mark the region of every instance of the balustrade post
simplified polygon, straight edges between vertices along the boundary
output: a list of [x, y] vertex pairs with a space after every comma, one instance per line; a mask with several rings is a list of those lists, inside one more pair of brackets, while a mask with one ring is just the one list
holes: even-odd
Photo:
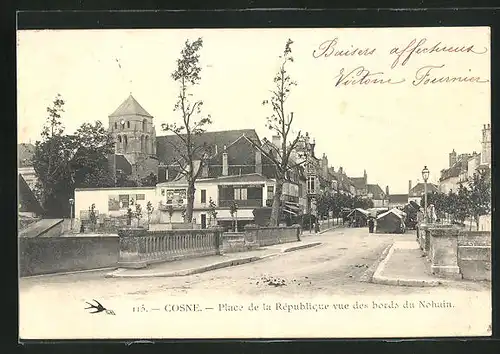
[[459, 279], [463, 278], [458, 265], [458, 243], [459, 229], [455, 227], [429, 227], [427, 236], [430, 236], [430, 249], [431, 269], [432, 273], [438, 276], [448, 278]]
[[142, 268], [147, 266], [147, 261], [143, 259], [143, 242], [143, 237], [147, 236], [147, 231], [144, 229], [137, 229], [128, 228], [124, 229], [118, 229], [119, 243], [119, 257], [118, 266], [125, 268]]

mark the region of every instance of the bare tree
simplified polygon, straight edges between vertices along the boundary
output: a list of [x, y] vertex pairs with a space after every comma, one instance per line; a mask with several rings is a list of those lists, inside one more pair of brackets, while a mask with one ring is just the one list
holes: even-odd
[[201, 79], [201, 67], [199, 61], [199, 52], [204, 44], [202, 38], [199, 38], [193, 42], [187, 40], [179, 58], [177, 61], [177, 66], [171, 76], [179, 85], [179, 92], [176, 103], [174, 107], [174, 111], [180, 112], [182, 120], [179, 124], [175, 123], [162, 125], [163, 130], [174, 134], [177, 138], [177, 142], [169, 142], [178, 157], [173, 163], [178, 172], [186, 178], [188, 186], [187, 192], [186, 221], [192, 222], [194, 197], [195, 193], [195, 184], [210, 153], [210, 148], [205, 144], [199, 143], [197, 137], [206, 131], [206, 126], [212, 123], [209, 115], [205, 117], [201, 116], [201, 109], [203, 101], [193, 99], [192, 89], [200, 83]]
[[262, 102], [263, 105], [270, 105], [272, 109], [272, 114], [267, 119], [266, 127], [281, 138], [281, 147], [273, 147], [273, 153], [266, 155], [276, 167], [276, 180], [275, 191], [273, 199], [270, 223], [275, 226], [279, 224], [279, 213], [283, 188], [287, 175], [287, 173], [290, 169], [291, 155], [303, 137], [300, 131], [293, 137], [292, 127], [294, 118], [293, 113], [287, 114], [285, 108], [285, 104], [290, 94], [292, 87], [297, 85], [297, 82], [292, 80], [287, 70], [287, 65], [293, 61], [291, 46], [294, 42], [288, 38], [283, 54], [279, 58], [281, 62], [280, 67], [273, 80], [275, 85], [274, 89], [270, 90], [271, 94], [271, 98]]

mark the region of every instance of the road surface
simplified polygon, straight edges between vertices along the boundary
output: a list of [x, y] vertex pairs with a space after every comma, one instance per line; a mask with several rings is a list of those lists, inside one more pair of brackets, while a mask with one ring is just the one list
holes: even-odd
[[[375, 297], [429, 295], [452, 297], [474, 294], [487, 297], [491, 291], [488, 283], [477, 283], [462, 281], [449, 285], [432, 288], [420, 288], [379, 285], [363, 281], [374, 269], [373, 265], [387, 247], [395, 240], [412, 240], [416, 236], [412, 233], [401, 235], [389, 235], [369, 234], [366, 228], [349, 228], [330, 231], [320, 235], [304, 235], [303, 241], [320, 241], [323, 245], [287, 253], [276, 257], [242, 265], [189, 276], [164, 278], [104, 278], [104, 272], [81, 273], [69, 275], [49, 276], [26, 278], [20, 279], [20, 296], [21, 322], [31, 323], [34, 327], [33, 318], [47, 315], [39, 304], [46, 304], [47, 308], [56, 304], [77, 304], [81, 306], [92, 299], [98, 299], [103, 305], [121, 303], [140, 304], [144, 302], [157, 302], [162, 304], [166, 301], [193, 299], [226, 299], [237, 298], [256, 299], [266, 297], [280, 297], [284, 298], [355, 297], [370, 296]], [[63, 307], [57, 310], [63, 316]]]

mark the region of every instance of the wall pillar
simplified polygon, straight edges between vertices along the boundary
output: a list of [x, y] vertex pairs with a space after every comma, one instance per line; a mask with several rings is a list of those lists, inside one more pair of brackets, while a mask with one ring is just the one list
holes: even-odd
[[124, 268], [143, 268], [147, 266], [146, 260], [141, 259], [141, 250], [142, 244], [140, 236], [147, 236], [147, 229], [133, 229], [118, 229], [119, 243], [119, 253], [118, 266]]
[[456, 279], [462, 279], [462, 275], [458, 263], [458, 241], [459, 229], [454, 227], [441, 228], [429, 227], [430, 241], [430, 248], [429, 252], [431, 261], [431, 269], [432, 273], [440, 277]]

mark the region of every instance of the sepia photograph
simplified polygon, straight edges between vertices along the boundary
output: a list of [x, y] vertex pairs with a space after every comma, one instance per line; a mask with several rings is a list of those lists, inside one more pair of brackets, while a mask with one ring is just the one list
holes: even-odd
[[320, 28], [17, 30], [17, 91], [19, 299], [19, 340], [48, 339], [402, 338], [491, 336], [491, 150], [490, 27], [382, 27], [378, 28]]

